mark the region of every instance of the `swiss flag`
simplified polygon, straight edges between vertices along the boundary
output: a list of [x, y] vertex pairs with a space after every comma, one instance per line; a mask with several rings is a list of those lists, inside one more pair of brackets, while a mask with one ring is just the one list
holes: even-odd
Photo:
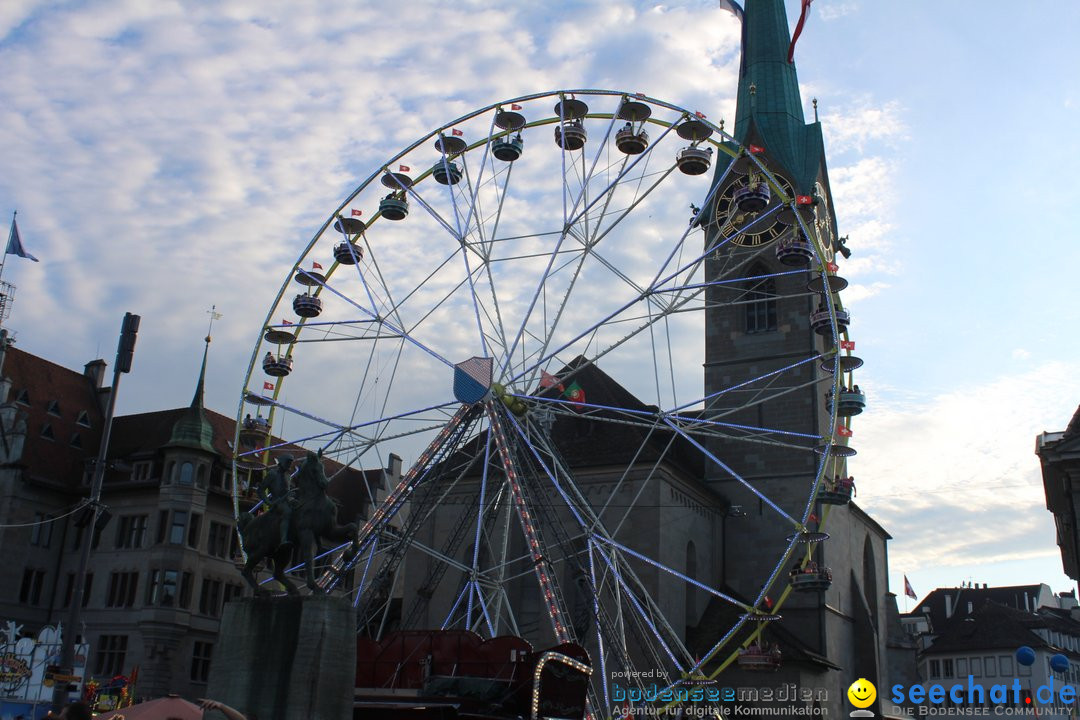
[[906, 575], [904, 575], [904, 593], [907, 597], [918, 600], [918, 598], [915, 592]]
[[836, 429], [837, 436], [846, 437], [850, 437], [853, 435], [853, 431], [847, 427], [843, 425], [838, 425]]
[[706, 119], [707, 116], [703, 113], [699, 111], [694, 112], [695, 116], [701, 119]]
[[842, 340], [839, 344], [841, 349], [852, 351], [855, 349], [855, 342], [851, 340]]
[[797, 195], [796, 198], [796, 203], [799, 205], [812, 205], [814, 202], [813, 197], [809, 195]]
[[322, 270], [323, 266], [317, 262], [313, 261], [312, 264], [312, 269], [315, 270]]
[[452, 136], [462, 136], [463, 132], [462, 131], [455, 128], [456, 129], [452, 129]]
[[511, 110], [517, 111], [522, 109], [522, 106], [521, 106], [517, 104], [511, 104]]
[[408, 172], [410, 171], [410, 167], [405, 165], [399, 165], [399, 171], [402, 172]]
[[753, 145], [748, 145], [748, 151], [752, 154], [759, 154], [764, 152], [764, 148], [759, 146]]
[[264, 381], [263, 385], [263, 389], [272, 391], [275, 387], [273, 383], [266, 381]]
[[286, 319], [283, 319], [282, 322], [283, 325], [294, 325], [294, 323]]
[[351, 210], [351, 217], [355, 217], [362, 216], [362, 210], [352, 209]]

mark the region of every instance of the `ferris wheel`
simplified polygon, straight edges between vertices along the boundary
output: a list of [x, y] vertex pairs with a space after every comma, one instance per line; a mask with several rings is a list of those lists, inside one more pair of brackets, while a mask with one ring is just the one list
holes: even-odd
[[[346, 591], [357, 606], [360, 630], [376, 636], [395, 628], [460, 628], [488, 637], [516, 634], [537, 644], [578, 643], [590, 653], [595, 677], [672, 686], [752, 641], [788, 583], [814, 583], [785, 573], [790, 562], [824, 536], [809, 521], [814, 498], [840, 505], [851, 492], [839, 484], [844, 442], [787, 427], [746, 424], [740, 411], [786, 402], [790, 368], [818, 366], [834, 423], [861, 409], [840, 376], [859, 364], [853, 356], [813, 349], [733, 388], [706, 390], [704, 376], [706, 316], [720, 306], [741, 308], [761, 301], [761, 279], [751, 262], [707, 264], [720, 247], [745, 229], [736, 224], [710, 237], [699, 207], [711, 207], [723, 186], [710, 172], [720, 161], [772, 188], [734, 201], [761, 205], [742, 222], [753, 224], [761, 212], [783, 212], [794, 239], [762, 245], [823, 296], [815, 328], [838, 348], [847, 318], [835, 291], [842, 289], [816, 226], [782, 182], [705, 115], [641, 94], [603, 90], [551, 91], [488, 105], [442, 126], [391, 157], [333, 210], [291, 267], [258, 332], [238, 416], [236, 477], [265, 469], [278, 451], [299, 447], [323, 451], [329, 476], [354, 474], [372, 509], [360, 527], [358, 553], [336, 549], [325, 558], [321, 586]], [[740, 474], [727, 454], [753, 452], [765, 445], [773, 454], [812, 458], [814, 470], [797, 513], [781, 512], [792, 539], [756, 571], [759, 592], [737, 596], [721, 587], [703, 554], [718, 504], [701, 479], [719, 473], [768, 504], [768, 491]], [[708, 608], [719, 604], [725, 626], [702, 643], [689, 642]], [[594, 682], [591, 706], [612, 708], [609, 682]], [[712, 411], [717, 394], [744, 399]]]

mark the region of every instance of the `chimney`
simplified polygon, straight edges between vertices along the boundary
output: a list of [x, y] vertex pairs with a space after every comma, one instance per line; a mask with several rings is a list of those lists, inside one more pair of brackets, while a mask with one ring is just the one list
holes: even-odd
[[100, 358], [87, 363], [84, 367], [84, 375], [92, 381], [94, 390], [101, 390], [103, 385], [107, 365], [104, 360]]

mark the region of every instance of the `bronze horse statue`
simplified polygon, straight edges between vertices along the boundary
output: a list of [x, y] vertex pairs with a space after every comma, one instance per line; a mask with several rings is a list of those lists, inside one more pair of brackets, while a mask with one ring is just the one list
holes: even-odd
[[284, 573], [296, 557], [296, 562], [305, 564], [306, 585], [314, 593], [324, 592], [315, 582], [314, 563], [315, 550], [321, 539], [340, 541], [352, 540], [352, 545], [348, 551], [355, 553], [357, 546], [357, 523], [337, 525], [337, 504], [325, 494], [328, 482], [322, 463], [321, 449], [318, 454], [309, 451], [294, 479], [296, 503], [292, 513], [288, 537], [291, 544], [280, 544], [280, 525], [282, 518], [277, 512], [269, 511], [256, 516], [243, 512], [237, 526], [248, 558], [241, 573], [256, 595], [268, 594], [268, 590], [260, 589], [255, 574], [257, 568], [265, 560], [271, 565], [274, 579], [282, 585], [290, 595], [298, 595], [298, 590]]

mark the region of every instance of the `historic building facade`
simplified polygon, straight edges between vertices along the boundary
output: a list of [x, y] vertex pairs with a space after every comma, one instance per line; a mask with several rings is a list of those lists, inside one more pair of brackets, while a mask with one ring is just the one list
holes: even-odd
[[[83, 502], [90, 493], [90, 478], [100, 441], [109, 388], [102, 386], [106, 365], [101, 359], [88, 363], [83, 372], [66, 369], [3, 342], [0, 352], [0, 425], [5, 441], [0, 447], [0, 555], [19, 560], [0, 565], [0, 621], [12, 620], [29, 636], [48, 625], [66, 624], [81, 544], [92, 541], [79, 633], [89, 644], [88, 679], [106, 680], [138, 670], [137, 696], [155, 697], [174, 692], [192, 698], [204, 694], [224, 603], [248, 591], [238, 573], [239, 549], [234, 528], [232, 454], [236, 422], [204, 407], [203, 394], [206, 354], [190, 406], [117, 417], [114, 421], [101, 500], [109, 516], [94, 533], [86, 526]], [[346, 470], [331, 484], [330, 493], [341, 505], [339, 518], [355, 519], [366, 511], [360, 473]], [[259, 476], [240, 478], [245, 490]]]

